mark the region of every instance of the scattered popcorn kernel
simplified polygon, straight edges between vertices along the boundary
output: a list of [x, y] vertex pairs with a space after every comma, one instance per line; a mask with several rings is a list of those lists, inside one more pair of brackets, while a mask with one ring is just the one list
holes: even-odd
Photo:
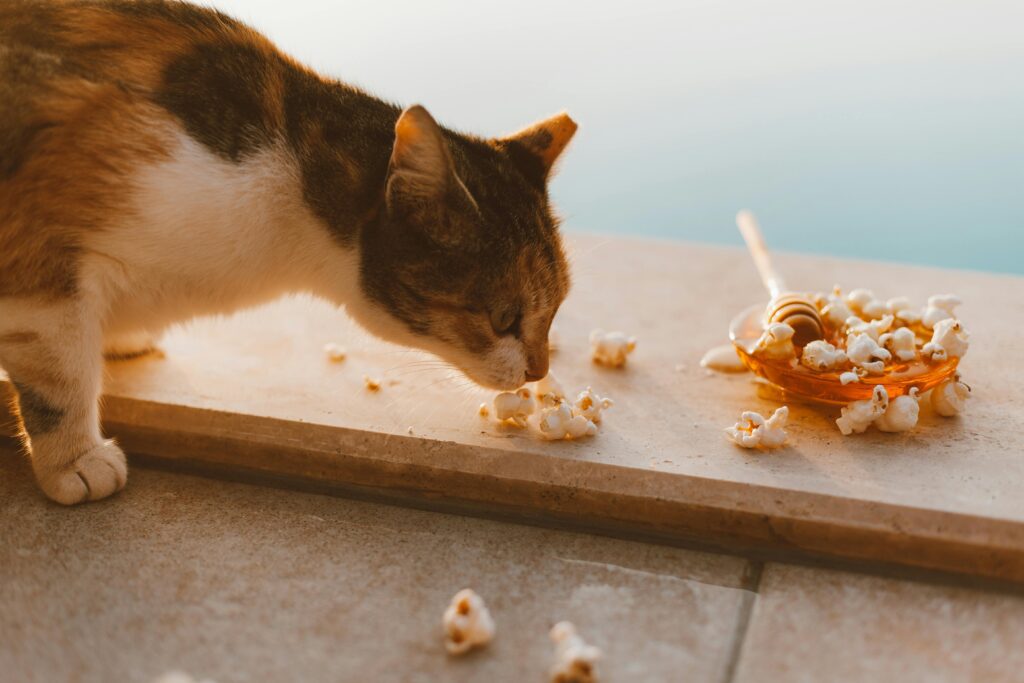
[[921, 322], [926, 328], [931, 329], [940, 321], [948, 319], [955, 318], [955, 310], [962, 302], [960, 298], [952, 294], [931, 296], [928, 300], [927, 305], [923, 313]]
[[465, 653], [474, 647], [485, 645], [492, 640], [495, 632], [495, 626], [492, 618], [481, 597], [472, 590], [467, 588], [460, 591], [453, 597], [443, 616], [446, 649], [450, 654], [457, 655]]
[[936, 413], [945, 417], [953, 417], [963, 411], [967, 400], [971, 397], [971, 390], [969, 386], [962, 382], [960, 374], [958, 372], [953, 378], [931, 390], [931, 404]]
[[886, 332], [891, 328], [894, 321], [894, 317], [890, 315], [886, 315], [877, 320], [865, 321], [857, 317], [853, 317], [847, 320], [847, 334], [864, 334], [871, 337], [875, 342], [879, 341], [881, 334]]
[[847, 361], [846, 353], [823, 340], [816, 340], [807, 344], [804, 348], [801, 357], [801, 363], [808, 368], [820, 371], [828, 371], [833, 370]]
[[562, 386], [553, 373], [549, 372], [546, 376], [534, 384], [534, 388], [537, 399], [541, 404], [549, 406], [565, 399], [565, 392]]
[[368, 391], [375, 392], [379, 391], [381, 387], [381, 379], [371, 377], [365, 374], [363, 378], [365, 387]]
[[606, 410], [614, 406], [614, 402], [609, 398], [601, 397], [589, 387], [584, 391], [579, 393], [573, 404], [573, 414], [581, 416], [595, 423], [600, 422], [603, 410]]
[[835, 421], [843, 435], [849, 435], [853, 433], [862, 433], [879, 417], [884, 414], [889, 405], [888, 396], [884, 388], [877, 384], [874, 388], [872, 398], [851, 403], [841, 409], [841, 417]]
[[494, 400], [495, 417], [500, 421], [510, 420], [519, 427], [526, 427], [528, 415], [533, 414], [536, 408], [536, 402], [528, 388], [522, 388], [514, 392], [503, 392], [497, 395]]
[[602, 655], [601, 650], [595, 646], [589, 645], [578, 635], [576, 628], [571, 622], [564, 621], [555, 625], [549, 634], [556, 647], [555, 663], [550, 673], [550, 683], [597, 683], [598, 679], [596, 666]]
[[842, 385], [847, 385], [853, 383], [860, 382], [860, 375], [855, 371], [848, 371], [841, 374], [839, 378]]
[[846, 352], [849, 361], [870, 374], [880, 375], [884, 373], [885, 363], [891, 359], [890, 352], [878, 345], [877, 341], [867, 334], [851, 334], [848, 338]]
[[479, 404], [478, 413], [481, 417], [485, 417], [489, 416], [490, 412], [489, 405], [485, 402]]
[[732, 344], [715, 347], [706, 352], [700, 361], [700, 365], [705, 368], [719, 372], [728, 373], [733, 373], [744, 372], [748, 370], [747, 366], [743, 363], [734, 346]]
[[538, 423], [538, 428], [542, 436], [549, 440], [574, 439], [596, 435], [597, 431], [596, 424], [582, 415], [574, 415], [572, 408], [567, 402], [563, 401], [553, 406], [542, 409]]
[[934, 325], [932, 340], [922, 347], [922, 355], [934, 362], [942, 362], [951, 357], [962, 358], [967, 352], [969, 345], [969, 334], [959, 321], [951, 318], [947, 318], [938, 322]]
[[621, 367], [625, 365], [628, 355], [634, 351], [637, 341], [635, 337], [628, 337], [622, 332], [606, 332], [600, 329], [595, 329], [590, 334], [590, 340], [593, 362], [612, 367]]
[[907, 395], [901, 395], [890, 401], [888, 407], [883, 414], [876, 419], [874, 424], [880, 431], [892, 433], [909, 431], [915, 427], [918, 421], [919, 409], [918, 396], [918, 389], [914, 386]]
[[916, 337], [912, 330], [906, 327], [900, 327], [893, 332], [883, 334], [879, 339], [879, 344], [883, 346], [892, 353], [892, 355], [901, 361], [906, 362], [912, 361], [917, 355], [916, 342]]
[[769, 323], [756, 345], [754, 354], [770, 360], [782, 360], [796, 357], [796, 349], [792, 340], [794, 329], [790, 326], [783, 323]]
[[740, 420], [731, 428], [725, 430], [727, 435], [733, 442], [745, 448], [774, 448], [783, 445], [787, 437], [784, 427], [788, 419], [789, 410], [787, 406], [783, 406], [778, 409], [767, 419], [758, 413], [751, 411], [742, 413]]
[[329, 343], [324, 346], [324, 352], [330, 361], [335, 362], [343, 362], [347, 357], [347, 349], [335, 343]]

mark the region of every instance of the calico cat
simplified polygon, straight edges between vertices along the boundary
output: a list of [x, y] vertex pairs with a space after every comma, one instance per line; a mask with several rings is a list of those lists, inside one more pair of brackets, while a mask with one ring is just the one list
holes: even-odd
[[389, 341], [423, 349], [450, 361], [483, 386], [511, 390], [548, 372], [548, 328], [569, 287], [568, 268], [546, 188], [553, 165], [576, 131], [576, 124], [564, 113], [508, 137], [484, 139], [442, 128], [421, 105], [400, 109], [345, 84], [319, 76], [283, 54], [258, 32], [222, 14], [175, 0], [0, 0], [0, 362], [16, 389], [24, 438], [38, 482], [48, 497], [65, 504], [101, 499], [124, 487], [127, 472], [124, 453], [101, 435], [98, 410], [104, 353], [123, 356], [146, 351], [165, 327], [196, 316], [231, 312], [293, 292], [309, 292], [342, 306], [369, 331]]

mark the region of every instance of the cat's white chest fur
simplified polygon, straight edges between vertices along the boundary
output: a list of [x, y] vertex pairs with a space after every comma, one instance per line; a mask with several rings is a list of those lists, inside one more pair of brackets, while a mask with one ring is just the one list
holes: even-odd
[[112, 336], [142, 329], [156, 335], [169, 325], [201, 315], [225, 313], [262, 303], [288, 292], [354, 287], [357, 269], [354, 256], [335, 242], [305, 206], [295, 165], [284, 151], [272, 147], [240, 163], [220, 159], [181, 131], [171, 158], [140, 169], [134, 178], [133, 211], [123, 222], [88, 236], [84, 284], [98, 289], [108, 305], [104, 328]]

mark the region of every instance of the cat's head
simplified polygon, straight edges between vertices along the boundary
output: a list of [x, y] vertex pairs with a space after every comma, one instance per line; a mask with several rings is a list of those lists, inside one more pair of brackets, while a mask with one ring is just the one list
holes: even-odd
[[426, 110], [416, 105], [404, 111], [397, 123], [381, 213], [362, 233], [360, 285], [379, 319], [363, 323], [389, 339], [432, 352], [460, 368], [471, 379], [488, 388], [512, 389], [545, 376], [548, 369], [548, 337], [551, 321], [570, 288], [568, 267], [547, 192], [547, 182], [553, 165], [574, 134], [577, 125], [564, 113], [507, 138], [484, 140], [442, 130]]

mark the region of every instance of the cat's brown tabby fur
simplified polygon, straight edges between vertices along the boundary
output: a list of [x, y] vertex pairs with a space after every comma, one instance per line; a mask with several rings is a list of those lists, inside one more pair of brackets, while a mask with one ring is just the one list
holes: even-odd
[[172, 0], [0, 0], [0, 362], [17, 388], [26, 441], [42, 490], [62, 504], [102, 498], [125, 485], [124, 453], [100, 435], [98, 413], [103, 353], [127, 354], [146, 349], [165, 327], [198, 315], [229, 312], [291, 292], [310, 292], [342, 305], [369, 330], [391, 341], [426, 349], [452, 362], [486, 387], [513, 388], [547, 373], [547, 329], [569, 286], [568, 269], [545, 187], [552, 167], [577, 128], [563, 113], [509, 137], [484, 139], [444, 129], [419, 105], [402, 110], [343, 83], [317, 75], [278, 51], [266, 37], [221, 13]]

